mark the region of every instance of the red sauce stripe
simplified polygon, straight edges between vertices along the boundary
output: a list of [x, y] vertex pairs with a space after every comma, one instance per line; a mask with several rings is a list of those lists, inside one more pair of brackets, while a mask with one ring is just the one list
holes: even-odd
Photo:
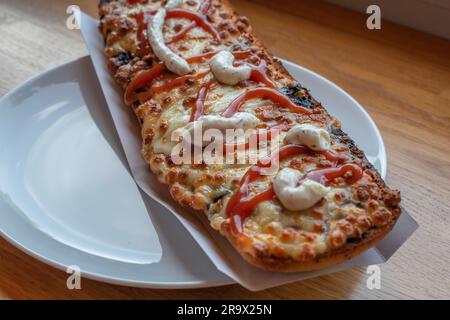
[[216, 83], [212, 79], [204, 84], [203, 84], [198, 93], [197, 96], [195, 104], [191, 114], [190, 121], [195, 121], [203, 114], [205, 106], [205, 102], [208, 92], [215, 84]]
[[167, 92], [175, 88], [176, 87], [184, 85], [187, 81], [191, 79], [193, 80], [197, 80], [202, 78], [209, 74], [210, 70], [202, 72], [195, 74], [189, 74], [184, 76], [178, 77], [169, 82], [159, 86], [155, 87], [151, 87], [151, 89], [138, 95], [138, 99], [141, 101], [145, 101], [151, 98], [153, 95], [158, 94], [165, 92]]
[[298, 106], [291, 101], [288, 97], [279, 92], [273, 88], [262, 87], [258, 87], [249, 89], [234, 100], [222, 114], [222, 116], [227, 117], [232, 117], [235, 113], [239, 111], [240, 107], [248, 100], [258, 98], [271, 100], [274, 103], [282, 107], [288, 108], [291, 111], [295, 113], [300, 113], [311, 114], [311, 110]]
[[214, 26], [207, 21], [206, 20], [204, 16], [198, 13], [191, 11], [183, 9], [179, 9], [177, 8], [175, 9], [171, 9], [167, 11], [166, 19], [175, 18], [183, 18], [191, 20], [195, 22], [196, 22], [197, 26], [198, 26], [202, 28], [207, 32], [211, 34], [216, 40], [220, 41], [222, 39], [221, 38], [218, 32]]
[[163, 73], [167, 71], [165, 66], [162, 62], [155, 65], [155, 66], [148, 70], [140, 72], [137, 76], [133, 78], [133, 79], [127, 87], [124, 96], [124, 98], [126, 105], [130, 105], [134, 100], [134, 95], [136, 90], [144, 87], [154, 79]]

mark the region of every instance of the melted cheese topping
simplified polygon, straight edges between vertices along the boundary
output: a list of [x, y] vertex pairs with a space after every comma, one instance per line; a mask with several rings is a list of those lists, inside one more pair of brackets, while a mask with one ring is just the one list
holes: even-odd
[[[206, 107], [205, 112], [213, 114], [218, 113], [222, 113], [229, 105], [234, 99], [244, 92], [245, 92], [245, 88], [241, 88], [232, 86], [218, 86], [212, 91], [208, 94], [207, 100], [205, 103]], [[241, 107], [241, 111], [245, 108]]]
[[171, 71], [179, 75], [184, 75], [190, 72], [191, 69], [187, 61], [182, 58], [173, 52], [165, 45], [162, 31], [166, 14], [166, 10], [160, 8], [149, 24], [147, 29], [148, 33], [149, 42], [154, 53], [160, 60], [164, 62], [165, 66]]
[[328, 131], [310, 124], [299, 124], [290, 129], [286, 135], [285, 140], [287, 143], [296, 144], [300, 144], [305, 145], [309, 148], [316, 151], [324, 151], [330, 149], [330, 143], [331, 139]]
[[233, 54], [227, 51], [221, 51], [210, 60], [209, 64], [211, 68], [212, 72], [217, 80], [225, 84], [231, 85], [235, 85], [241, 81], [246, 80], [250, 78], [251, 70], [250, 66], [244, 65], [237, 67], [233, 66], [234, 58]]
[[301, 179], [302, 175], [299, 171], [289, 168], [284, 168], [278, 172], [274, 180], [273, 185], [275, 193], [280, 201], [286, 209], [293, 211], [305, 210], [313, 206], [329, 192], [330, 188], [326, 187], [321, 184], [309, 179], [302, 180], [299, 186], [298, 184], [300, 179]]

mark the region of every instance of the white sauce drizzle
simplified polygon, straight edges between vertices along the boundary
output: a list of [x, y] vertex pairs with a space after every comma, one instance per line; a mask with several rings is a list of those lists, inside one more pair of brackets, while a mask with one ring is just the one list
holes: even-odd
[[[165, 66], [171, 71], [179, 75], [185, 75], [191, 71], [190, 67], [186, 60], [182, 58], [173, 52], [165, 45], [162, 31], [166, 15], [166, 9], [159, 9], [148, 25], [147, 31], [148, 33], [149, 42], [155, 54], [160, 60], [164, 62]], [[172, 5], [169, 0], [168, 4]]]
[[301, 144], [305, 145], [312, 150], [317, 151], [324, 151], [330, 149], [330, 143], [331, 139], [328, 131], [310, 124], [301, 124], [295, 126], [288, 131], [285, 137], [285, 141], [288, 143], [297, 144]]
[[246, 65], [235, 67], [233, 66], [234, 58], [233, 54], [227, 51], [221, 51], [213, 57], [209, 62], [212, 72], [217, 80], [225, 84], [231, 85], [235, 85], [241, 81], [249, 79], [251, 74], [251, 68]]
[[299, 171], [289, 168], [284, 168], [278, 172], [273, 182], [273, 187], [276, 195], [285, 208], [292, 211], [304, 210], [311, 207], [326, 195], [330, 190], [330, 188], [326, 187], [321, 184], [309, 179], [302, 180], [299, 186], [298, 184], [302, 175]]
[[[228, 118], [218, 115], [205, 115], [200, 117], [197, 121], [190, 123], [183, 128], [183, 136], [187, 135], [191, 137], [191, 143], [204, 146], [210, 143], [210, 141], [195, 141], [194, 137], [203, 137], [205, 133], [208, 129], [216, 129], [220, 131], [225, 134], [227, 129], [243, 129], [244, 131], [250, 129], [255, 128], [260, 121], [257, 117], [250, 113], [246, 112], [238, 112], [232, 116]], [[195, 136], [193, 132], [197, 130], [199, 131], [195, 133]], [[222, 141], [226, 141], [224, 136]]]

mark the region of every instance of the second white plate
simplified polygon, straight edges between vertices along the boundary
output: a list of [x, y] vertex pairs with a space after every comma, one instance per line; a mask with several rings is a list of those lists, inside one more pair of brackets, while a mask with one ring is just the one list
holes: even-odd
[[[71, 265], [80, 266], [83, 276], [103, 281], [133, 286], [160, 288], [191, 288], [229, 284], [234, 282], [218, 271], [170, 212], [152, 200], [143, 202], [137, 188], [127, 170], [121, 148], [112, 149], [108, 141], [118, 141], [89, 57], [84, 57], [43, 73], [31, 79], [2, 98], [0, 102], [0, 233], [13, 244], [38, 259], [64, 270]], [[365, 152], [368, 158], [384, 177], [386, 172], [386, 153], [380, 133], [371, 118], [355, 100], [341, 89], [323, 77], [290, 62], [284, 62], [287, 69], [325, 105], [331, 114], [342, 120], [343, 127]], [[152, 217], [168, 227], [155, 231], [147, 214], [146, 206], [152, 213]], [[100, 132], [96, 124], [100, 120], [107, 131]]]

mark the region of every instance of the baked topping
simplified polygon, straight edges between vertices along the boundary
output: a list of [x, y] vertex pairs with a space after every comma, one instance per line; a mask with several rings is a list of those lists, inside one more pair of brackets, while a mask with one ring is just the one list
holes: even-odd
[[324, 151], [330, 149], [330, 143], [331, 139], [329, 134], [327, 130], [318, 127], [310, 124], [300, 124], [291, 128], [287, 133], [285, 139], [286, 142], [292, 144], [301, 144], [305, 145], [309, 148], [316, 151]]
[[210, 60], [209, 64], [211, 68], [212, 72], [217, 80], [222, 83], [230, 85], [235, 85], [241, 81], [249, 79], [251, 74], [252, 70], [249, 66], [245, 65], [237, 66], [233, 66], [234, 56], [230, 52], [226, 51], [222, 51], [217, 54]]
[[285, 168], [280, 170], [274, 179], [273, 186], [275, 193], [280, 201], [286, 209], [293, 211], [303, 210], [311, 207], [321, 199], [329, 192], [329, 188], [311, 179], [302, 179], [303, 174], [296, 170], [289, 168]]
[[183, 3], [183, 0], [168, 0], [165, 6], [166, 11], [167, 10], [176, 8], [180, 7]]

